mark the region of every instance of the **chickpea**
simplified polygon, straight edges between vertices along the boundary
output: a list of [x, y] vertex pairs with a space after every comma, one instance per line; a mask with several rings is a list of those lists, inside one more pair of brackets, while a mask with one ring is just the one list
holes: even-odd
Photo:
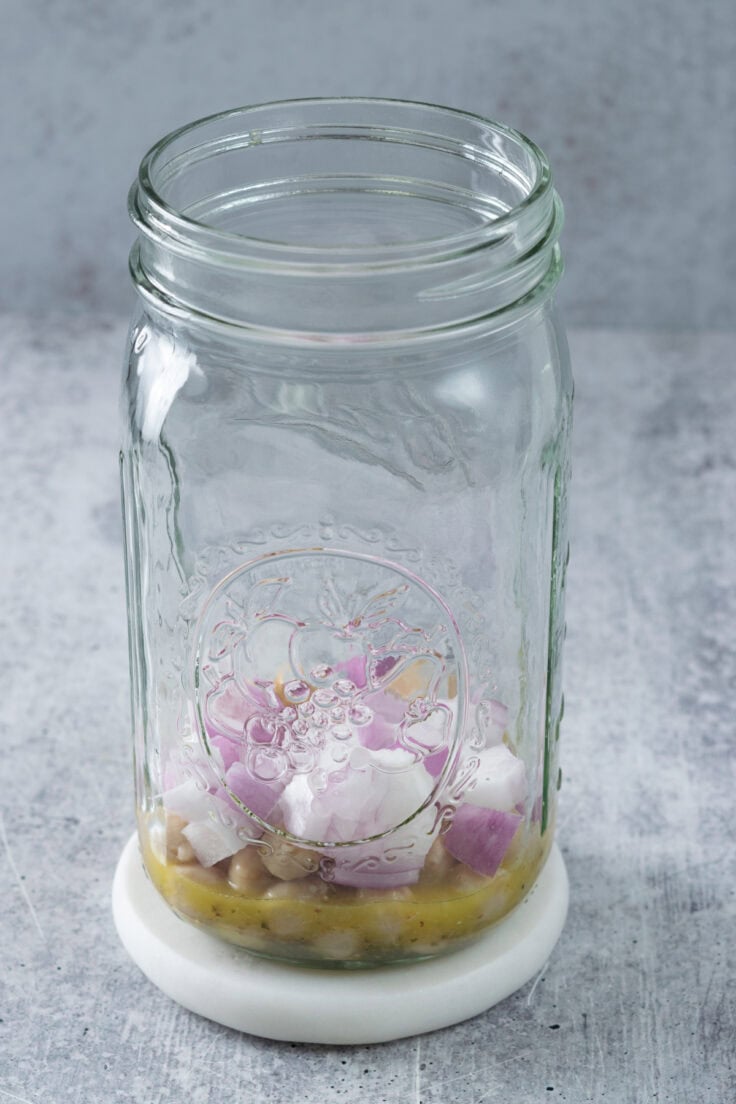
[[319, 866], [319, 857], [306, 849], [299, 848], [285, 841], [276, 840], [271, 843], [271, 852], [265, 851], [262, 857], [262, 863], [273, 876], [283, 881], [290, 881], [304, 878], [316, 872]]
[[261, 895], [272, 883], [272, 879], [264, 867], [260, 853], [260, 848], [249, 845], [240, 850], [231, 858], [228, 869], [228, 881], [231, 887], [245, 894]]
[[166, 812], [166, 851], [167, 861], [186, 863], [193, 861], [194, 857], [194, 852], [189, 842], [183, 834], [183, 830], [187, 825], [187, 821], [174, 813]]
[[325, 900], [330, 892], [329, 887], [319, 879], [313, 879], [307, 881], [299, 880], [277, 882], [270, 887], [264, 895], [266, 899], [299, 901], [310, 900]]
[[439, 837], [433, 843], [425, 859], [424, 865], [420, 875], [420, 884], [435, 884], [444, 881], [458, 865], [457, 861], [447, 850], [441, 837]]
[[410, 886], [402, 886], [387, 889], [373, 888], [365, 888], [357, 890], [356, 895], [356, 900], [361, 902], [378, 901], [386, 902], [395, 901], [408, 901], [413, 899], [413, 894]]
[[313, 939], [313, 947], [320, 957], [325, 959], [344, 960], [356, 957], [362, 945], [362, 941], [357, 933], [353, 931], [343, 931], [339, 932], [326, 932]]

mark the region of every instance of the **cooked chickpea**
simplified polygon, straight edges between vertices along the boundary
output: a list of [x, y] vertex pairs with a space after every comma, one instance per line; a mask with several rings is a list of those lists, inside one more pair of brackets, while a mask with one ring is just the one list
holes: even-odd
[[296, 847], [283, 840], [275, 840], [271, 845], [271, 851], [264, 851], [262, 858], [262, 863], [273, 876], [283, 881], [290, 881], [304, 878], [317, 871], [319, 864], [319, 859], [314, 853], [302, 848]]
[[272, 884], [272, 879], [264, 867], [260, 854], [260, 848], [250, 845], [241, 849], [231, 858], [228, 869], [228, 881], [232, 888], [244, 893], [260, 895]]

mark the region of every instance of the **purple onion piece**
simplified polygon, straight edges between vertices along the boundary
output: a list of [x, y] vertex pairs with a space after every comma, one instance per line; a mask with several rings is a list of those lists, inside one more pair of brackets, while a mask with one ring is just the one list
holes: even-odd
[[383, 866], [373, 871], [357, 871], [349, 866], [344, 867], [338, 864], [333, 870], [330, 880], [333, 884], [341, 885], [361, 889], [394, 889], [415, 884], [418, 880], [421, 869], [419, 865], [408, 869], [396, 870]]
[[515, 813], [464, 805], [457, 809], [451, 826], [444, 838], [445, 846], [451, 855], [477, 872], [490, 877], [495, 875], [523, 818]]
[[364, 689], [367, 684], [367, 657], [364, 655], [356, 655], [347, 660], [338, 662], [336, 666], [342, 677], [350, 680], [360, 689]]
[[210, 745], [218, 751], [222, 757], [225, 771], [227, 771], [233, 764], [239, 760], [242, 744], [241, 739], [235, 740], [228, 736], [211, 729], [208, 724], [207, 731]]
[[242, 762], [234, 762], [226, 772], [225, 781], [229, 791], [249, 810], [267, 822], [277, 803], [284, 788], [284, 784], [275, 782], [271, 783], [254, 777]]
[[450, 752], [448, 747], [444, 747], [425, 757], [423, 762], [426, 769], [434, 779], [438, 778], [443, 770]]
[[380, 840], [346, 849], [330, 849], [325, 854], [334, 862], [329, 878], [333, 883], [363, 889], [392, 889], [415, 884], [418, 880], [428, 852], [434, 839], [435, 809], [429, 808], [421, 813], [412, 821]]

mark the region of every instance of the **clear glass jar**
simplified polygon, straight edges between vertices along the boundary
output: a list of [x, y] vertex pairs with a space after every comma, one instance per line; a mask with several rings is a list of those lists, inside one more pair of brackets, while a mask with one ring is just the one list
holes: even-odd
[[129, 202], [139, 235], [130, 259], [140, 304], [130, 332], [122, 455], [138, 825], [145, 866], [158, 890], [178, 915], [258, 954], [304, 963], [364, 966], [436, 956], [469, 940], [510, 912], [532, 887], [552, 844], [556, 804], [569, 434], [572, 390], [566, 346], [551, 298], [562, 268], [557, 242], [562, 215], [544, 155], [522, 135], [483, 118], [423, 104], [345, 98], [248, 107], [196, 123], [166, 137], [144, 159]]

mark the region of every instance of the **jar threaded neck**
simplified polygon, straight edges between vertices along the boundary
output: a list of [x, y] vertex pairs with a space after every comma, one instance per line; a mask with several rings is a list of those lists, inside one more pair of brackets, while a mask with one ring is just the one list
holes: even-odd
[[187, 313], [267, 333], [317, 340], [413, 336], [479, 323], [549, 295], [561, 268], [557, 243], [563, 216], [546, 158], [534, 144], [516, 131], [470, 114], [419, 103], [364, 99], [326, 99], [283, 102], [243, 108], [196, 122], [167, 136], [146, 155], [130, 194], [130, 212], [140, 234], [130, 258], [134, 279], [142, 294], [161, 309]]

